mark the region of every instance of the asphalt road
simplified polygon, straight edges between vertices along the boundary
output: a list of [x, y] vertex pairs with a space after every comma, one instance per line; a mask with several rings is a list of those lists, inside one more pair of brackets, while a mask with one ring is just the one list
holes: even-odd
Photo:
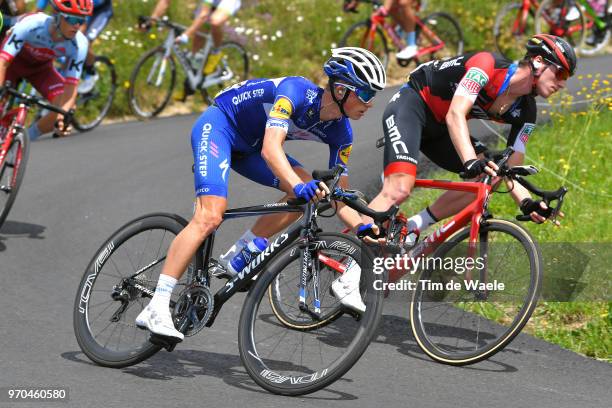
[[[464, 368], [444, 366], [429, 360], [418, 348], [409, 330], [407, 299], [395, 294], [386, 302], [383, 321], [377, 339], [351, 371], [327, 389], [305, 397], [292, 399], [268, 394], [253, 383], [241, 366], [237, 348], [237, 322], [243, 297], [239, 295], [226, 304], [214, 327], [184, 341], [173, 353], [161, 352], [144, 363], [118, 371], [93, 365], [79, 349], [72, 330], [72, 308], [77, 286], [87, 264], [101, 243], [120, 225], [144, 213], [162, 211], [175, 212], [189, 218], [193, 196], [189, 134], [195, 115], [145, 122], [137, 122], [104, 126], [92, 132], [60, 140], [43, 139], [33, 144], [25, 179], [15, 205], [0, 233], [0, 275], [3, 279], [0, 306], [0, 387], [61, 386], [70, 388], [69, 403], [11, 403], [0, 397], [0, 406], [142, 407], [195, 406], [214, 407], [273, 407], [277, 406], [330, 407], [472, 407], [476, 406], [523, 407], [609, 407], [612, 400], [610, 382], [612, 366], [576, 354], [523, 334], [490, 360]], [[352, 185], [371, 194], [377, 192], [383, 152], [374, 150], [374, 140], [379, 137], [381, 112], [394, 90], [389, 90], [380, 97], [378, 104], [355, 127], [356, 141], [351, 158]], [[280, 195], [232, 173], [229, 200], [232, 207], [266, 202]], [[328, 149], [315, 143], [289, 142], [286, 149], [309, 168], [326, 166]], [[224, 226], [215, 245], [221, 249], [234, 241], [251, 222], [243, 219]], [[596, 72], [612, 62], [610, 57], [581, 61], [581, 72]], [[489, 133], [476, 122], [473, 132], [476, 136]]]

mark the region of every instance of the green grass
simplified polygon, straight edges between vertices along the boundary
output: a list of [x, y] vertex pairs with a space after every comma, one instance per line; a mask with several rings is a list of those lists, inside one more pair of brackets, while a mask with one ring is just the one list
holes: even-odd
[[[584, 286], [570, 302], [541, 301], [525, 331], [545, 340], [588, 356], [608, 361], [612, 361], [612, 303], [610, 299], [612, 280], [611, 255], [612, 235], [609, 228], [611, 211], [609, 204], [612, 193], [612, 164], [608, 158], [612, 141], [612, 98], [603, 95], [610, 95], [609, 78], [594, 77], [578, 79], [585, 82], [581, 95], [597, 101], [585, 112], [549, 111], [544, 114], [551, 116], [551, 122], [537, 128], [529, 141], [526, 164], [532, 164], [540, 169], [540, 173], [529, 178], [539, 187], [551, 190], [563, 185], [570, 189], [562, 208], [565, 215], [560, 228], [549, 224], [521, 223], [540, 244], [543, 252], [545, 278], [544, 293], [551, 276], [563, 279], [565, 272], [573, 272], [572, 253], [563, 253], [566, 248], [576, 249], [583, 254], [587, 254], [585, 265], [577, 265], [584, 270], [580, 280]], [[489, 208], [496, 217], [512, 220], [519, 211], [509, 195], [495, 194]], [[433, 190], [417, 190], [403, 207], [409, 215], [431, 203], [440, 193]], [[442, 172], [427, 176], [449, 179], [449, 173]], [[564, 106], [572, 100], [566, 96], [559, 98]], [[594, 255], [588, 252], [599, 251]], [[568, 109], [562, 106], [558, 109]]]

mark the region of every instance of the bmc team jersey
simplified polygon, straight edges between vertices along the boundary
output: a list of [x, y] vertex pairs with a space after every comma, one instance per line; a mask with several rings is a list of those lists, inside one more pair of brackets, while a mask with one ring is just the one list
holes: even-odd
[[[323, 90], [303, 77], [286, 77], [273, 79], [254, 79], [242, 82], [224, 90], [216, 96], [214, 105], [205, 111], [196, 122], [192, 131], [192, 144], [195, 166], [195, 183], [196, 195], [227, 196], [227, 174], [230, 167], [246, 177], [261, 184], [278, 188], [279, 180], [271, 171], [261, 156], [264, 134], [267, 128], [280, 128], [287, 132], [287, 140], [309, 140], [323, 143], [329, 146], [329, 168], [339, 164], [346, 167], [352, 146], [353, 138], [351, 127], [347, 118], [322, 122], [319, 117]], [[294, 158], [286, 156], [293, 168], [301, 165]]]
[[[411, 73], [407, 84], [391, 98], [383, 116], [383, 127], [385, 134], [385, 175], [398, 172], [416, 174], [416, 167], [420, 151], [441, 167], [454, 172], [462, 171], [463, 165], [451, 141], [445, 118], [454, 96], [459, 95], [469, 98], [473, 102], [473, 106], [466, 119], [475, 118], [511, 124], [507, 145], [524, 154], [527, 141], [535, 126], [537, 111], [535, 98], [530, 95], [520, 97], [500, 116], [489, 111], [496, 99], [507, 90], [512, 76], [517, 69], [517, 65], [497, 55], [487, 52], [480, 52], [462, 55], [449, 59], [431, 61], [418, 67]], [[477, 154], [485, 152], [487, 148], [476, 139], [471, 137], [472, 144]]]
[[84, 35], [79, 31], [73, 40], [53, 41], [49, 30], [54, 18], [42, 13], [37, 13], [26, 16], [14, 26], [11, 33], [5, 40], [0, 54], [0, 58], [10, 62], [17, 56], [22, 60], [28, 62], [30, 66], [39, 66], [47, 64], [60, 57], [65, 57], [67, 65], [65, 73], [65, 83], [77, 84], [81, 75], [84, 62], [87, 54], [88, 42]]

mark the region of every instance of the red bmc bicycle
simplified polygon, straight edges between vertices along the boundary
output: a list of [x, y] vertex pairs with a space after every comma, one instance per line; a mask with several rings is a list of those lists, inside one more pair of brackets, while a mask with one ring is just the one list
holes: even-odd
[[[438, 180], [416, 180], [416, 187], [471, 192], [475, 199], [453, 218], [416, 245], [407, 238], [411, 235], [406, 226], [406, 218], [401, 213], [391, 218], [387, 231], [387, 243], [380, 247], [385, 258], [377, 264], [388, 271], [388, 279], [380, 278], [375, 290], [411, 290], [410, 319], [413, 333], [420, 348], [433, 359], [439, 362], [452, 365], [472, 364], [492, 356], [510, 343], [526, 324], [536, 306], [543, 279], [542, 258], [539, 246], [525, 229], [509, 221], [494, 218], [487, 208], [497, 179], [485, 175], [479, 182], [458, 182]], [[498, 175], [514, 182], [518, 182], [553, 208], [551, 216], [554, 221], [559, 212], [567, 189], [562, 187], [555, 191], [542, 191], [523, 177], [539, 172], [534, 166], [518, 166], [509, 168], [506, 163], [514, 149], [508, 148], [494, 158], [500, 169]], [[398, 280], [409, 273], [419, 279]], [[520, 215], [516, 220], [527, 221], [530, 216]]]
[[[64, 115], [65, 123], [70, 123], [73, 116], [73, 111], [67, 112], [50, 104], [41, 98], [20, 92], [10, 87], [8, 81], [0, 92], [0, 228], [4, 222], [14, 202], [23, 179], [29, 152], [29, 140], [25, 127], [26, 119], [29, 109], [33, 105], [37, 105], [45, 109], [59, 113]], [[16, 104], [18, 106], [10, 108]]]
[[[459, 23], [449, 14], [441, 12], [435, 12], [421, 19], [416, 15], [416, 38], [418, 49], [417, 54], [410, 60], [397, 60], [400, 66], [405, 67], [413, 60], [418, 64], [424, 61], [459, 55], [463, 52], [464, 42], [462, 33]], [[376, 12], [381, 5], [380, 1], [374, 0], [363, 0], [361, 1], [373, 4], [374, 12], [368, 20], [359, 22], [350, 27], [340, 41], [340, 46], [358, 46], [372, 51], [387, 68], [389, 61], [392, 44], [398, 52], [407, 45], [397, 32], [401, 31], [399, 26]], [[415, 1], [416, 10], [419, 11], [422, 1]]]

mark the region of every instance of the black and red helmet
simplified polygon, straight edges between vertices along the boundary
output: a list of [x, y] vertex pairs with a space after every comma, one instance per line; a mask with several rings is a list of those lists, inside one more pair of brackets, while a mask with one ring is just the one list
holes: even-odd
[[73, 15], [86, 16], [91, 16], [93, 12], [93, 0], [52, 0], [52, 4], [55, 9], [59, 12]]
[[545, 59], [564, 68], [571, 76], [575, 74], [577, 63], [577, 57], [573, 47], [565, 40], [557, 36], [546, 34], [536, 34], [527, 42], [526, 46], [527, 52], [526, 56], [531, 56], [540, 55]]

